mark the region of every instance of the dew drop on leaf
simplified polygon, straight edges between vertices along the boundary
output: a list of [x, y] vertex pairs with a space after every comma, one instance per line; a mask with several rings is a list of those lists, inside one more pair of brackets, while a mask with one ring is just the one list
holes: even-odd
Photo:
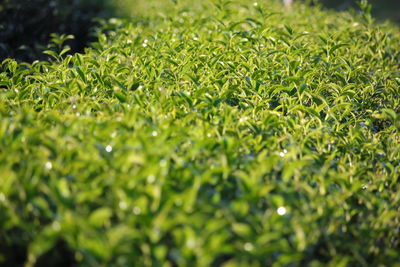
[[247, 243], [244, 244], [244, 250], [248, 251], [252, 251], [254, 248], [253, 244], [247, 242]]
[[53, 167], [51, 162], [46, 162], [45, 167], [47, 170], [51, 170], [52, 168]]
[[61, 226], [59, 222], [58, 221], [54, 221], [52, 224], [52, 228], [56, 231], [57, 231], [61, 230]]
[[286, 208], [282, 206], [278, 208], [277, 211], [278, 215], [282, 216], [286, 214]]
[[187, 247], [192, 249], [195, 248], [196, 244], [196, 243], [195, 239], [191, 238], [189, 239], [188, 239], [186, 243]]
[[139, 215], [141, 213], [141, 209], [138, 207], [134, 207], [133, 210], [133, 212], [135, 215]]
[[166, 167], [167, 163], [167, 161], [165, 160], [161, 160], [160, 163], [161, 168], [162, 167]]
[[127, 207], [127, 203], [124, 201], [120, 201], [119, 203], [119, 207], [121, 210], [125, 210]]
[[154, 183], [155, 181], [155, 176], [151, 174], [151, 176], [150, 174], [147, 178], [147, 182], [150, 183]]

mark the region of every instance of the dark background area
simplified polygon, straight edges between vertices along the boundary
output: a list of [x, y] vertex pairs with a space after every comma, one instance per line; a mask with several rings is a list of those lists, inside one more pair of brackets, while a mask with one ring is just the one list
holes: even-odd
[[[396, 23], [400, 24], [400, 0], [369, 0], [368, 2], [372, 5], [373, 9], [372, 10], [373, 15], [379, 20], [390, 20]], [[345, 10], [351, 8], [357, 8], [359, 0], [322, 0], [320, 1], [325, 7], [340, 10]]]
[[[19, 61], [32, 61], [37, 59], [42, 60], [48, 58], [42, 52], [46, 47], [50, 40], [50, 33], [67, 34], [75, 35], [75, 39], [67, 42], [73, 52], [78, 52], [83, 50], [95, 38], [91, 34], [91, 28], [95, 25], [94, 18], [106, 18], [116, 14], [116, 10], [113, 10], [112, 1], [104, 0], [0, 0], [0, 62], [8, 57], [14, 58]], [[373, 15], [380, 20], [384, 20], [389, 19], [400, 24], [400, 0], [369, 0], [373, 7]], [[333, 8], [339, 10], [344, 10], [357, 7], [356, 0], [321, 0], [320, 2], [327, 8]]]
[[105, 1], [99, 0], [0, 0], [0, 61], [8, 57], [14, 58], [20, 61], [32, 61], [38, 59], [45, 59], [47, 56], [42, 53], [49, 42], [51, 33], [66, 34], [72, 34], [76, 38], [67, 42], [72, 51], [82, 51], [93, 38], [89, 31], [95, 24], [93, 20], [96, 17], [100, 17], [105, 18], [112, 15], [111, 6], [107, 6]]

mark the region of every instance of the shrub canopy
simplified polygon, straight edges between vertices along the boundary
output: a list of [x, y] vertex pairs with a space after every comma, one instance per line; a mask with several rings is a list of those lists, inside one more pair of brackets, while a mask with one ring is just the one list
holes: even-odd
[[160, 5], [137, 23], [113, 19], [103, 24], [97, 41], [82, 54], [66, 55], [62, 46], [63, 36], [54, 39], [53, 50], [47, 51], [53, 58], [51, 62], [18, 63], [11, 59], [2, 62], [0, 78], [0, 263], [5, 265], [45, 263], [58, 264], [137, 266], [223, 266], [314, 265], [392, 265], [399, 260], [400, 193], [399, 90], [400, 31], [389, 25], [374, 25], [365, 5], [363, 14], [337, 13], [298, 5], [289, 11], [274, 2], [224, 1], [205, 1], [197, 6], [190, 1]]

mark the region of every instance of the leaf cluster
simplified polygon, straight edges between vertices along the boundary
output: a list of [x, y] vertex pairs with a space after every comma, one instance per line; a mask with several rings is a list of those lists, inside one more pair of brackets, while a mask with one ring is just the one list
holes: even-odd
[[399, 230], [400, 118], [399, 30], [386, 25], [376, 25], [364, 17], [322, 10], [318, 7], [295, 6], [292, 11], [285, 11], [274, 1], [206, 1], [198, 5], [181, 0], [166, 9], [158, 8], [143, 24], [115, 19], [105, 22], [96, 42], [82, 54], [65, 55], [62, 48], [49, 53], [55, 58], [49, 62], [19, 63], [9, 59], [2, 62], [0, 76], [0, 263], [12, 265], [23, 262], [28, 266], [67, 261], [84, 266], [112, 265], [117, 266], [271, 266], [291, 265], [336, 266], [393, 265], [398, 261], [400, 248]]

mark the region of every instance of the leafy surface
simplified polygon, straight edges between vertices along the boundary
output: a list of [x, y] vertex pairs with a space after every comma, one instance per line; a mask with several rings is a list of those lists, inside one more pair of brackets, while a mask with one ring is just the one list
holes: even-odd
[[63, 36], [55, 37], [53, 49], [45, 52], [53, 57], [52, 62], [17, 63], [9, 58], [2, 63], [0, 77], [0, 263], [11, 265], [43, 263], [91, 266], [209, 266], [330, 265], [335, 266], [392, 265], [398, 261], [400, 248], [399, 139], [400, 34], [398, 29], [385, 25], [374, 25], [368, 12], [356, 17], [346, 13], [327, 12], [298, 5], [289, 11], [272, 2], [237, 1], [204, 1], [198, 5], [183, 1], [157, 7], [139, 24], [115, 19], [105, 22], [96, 43], [82, 54], [65, 55], [62, 48]]

